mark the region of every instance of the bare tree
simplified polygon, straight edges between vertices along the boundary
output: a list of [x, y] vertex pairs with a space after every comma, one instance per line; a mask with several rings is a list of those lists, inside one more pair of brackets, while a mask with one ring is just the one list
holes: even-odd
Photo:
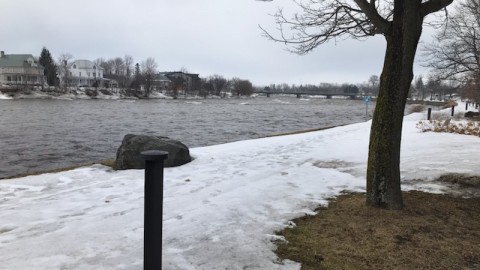
[[133, 57], [130, 55], [125, 55], [124, 57], [125, 75], [128, 81], [132, 76], [133, 72]]
[[203, 96], [205, 99], [210, 93], [210, 95], [214, 93], [215, 92], [213, 84], [207, 79], [201, 79], [201, 83], [200, 96]]
[[189, 71], [187, 67], [183, 66], [180, 68], [180, 72], [187, 73], [189, 73]]
[[93, 61], [94, 62], [96, 66], [98, 66], [102, 67], [102, 66], [105, 61], [105, 59], [103, 58], [98, 58]]
[[465, 83], [459, 90], [459, 92], [461, 96], [477, 103], [480, 103], [480, 93], [479, 89], [480, 83], [480, 77], [476, 77], [478, 78], [473, 78]]
[[177, 99], [180, 91], [185, 90], [185, 84], [187, 83], [185, 79], [181, 76], [172, 76], [174, 77], [169, 77], [172, 83], [171, 82], [171, 87], [173, 91], [173, 98], [176, 99]]
[[102, 58], [100, 58], [96, 60], [97, 64], [104, 69], [104, 75], [112, 75], [113, 73], [114, 65], [114, 61], [113, 59], [105, 60]]
[[252, 83], [248, 80], [239, 80], [237, 84], [237, 90], [239, 94], [240, 95], [245, 96], [249, 96], [253, 94], [254, 90]]
[[467, 83], [476, 84], [476, 78], [480, 77], [480, 1], [476, 0], [461, 0], [456, 8], [453, 14], [450, 14], [448, 22], [443, 29], [435, 35], [434, 42], [425, 46], [426, 66], [432, 67], [436, 77], [440, 79], [457, 81], [463, 84]]
[[113, 59], [113, 64], [114, 74], [117, 76], [123, 76], [125, 71], [125, 65], [123, 59], [121, 57], [117, 57]]
[[60, 79], [60, 85], [66, 89], [69, 85], [69, 80], [70, 74], [68, 68], [69, 61], [73, 59], [72, 55], [68, 53], [64, 53], [59, 56], [58, 61], [58, 68]]
[[221, 92], [222, 92], [227, 84], [227, 81], [223, 76], [215, 74], [216, 75], [213, 75], [208, 78], [208, 82], [211, 83], [214, 89], [214, 95], [220, 96]]
[[148, 97], [150, 93], [151, 87], [155, 76], [157, 72], [157, 64], [154, 58], [150, 57], [141, 63], [142, 68], [142, 74], [144, 78], [145, 86], [145, 97]]
[[371, 128], [367, 174], [367, 203], [376, 206], [384, 206], [390, 209], [403, 209], [403, 202], [400, 183], [400, 150], [404, 108], [413, 76], [413, 64], [425, 16], [443, 9], [454, 1], [452, 0], [310, 0], [296, 2], [302, 10], [300, 14], [296, 14], [290, 20], [281, 10], [274, 16], [280, 31], [280, 37], [276, 37], [264, 30], [264, 35], [273, 40], [293, 45], [293, 51], [299, 54], [308, 53], [323, 43], [341, 36], [349, 36], [355, 38], [363, 38], [379, 34], [384, 36], [387, 44], [383, 68], [380, 80], [379, 96], [376, 106]]
[[414, 87], [421, 95], [421, 99], [424, 100], [425, 98], [425, 86], [423, 81], [423, 77], [421, 75], [417, 77], [414, 83]]
[[247, 80], [243, 80], [235, 77], [230, 80], [229, 84], [233, 93], [237, 96], [250, 96], [254, 91], [253, 86], [251, 82]]

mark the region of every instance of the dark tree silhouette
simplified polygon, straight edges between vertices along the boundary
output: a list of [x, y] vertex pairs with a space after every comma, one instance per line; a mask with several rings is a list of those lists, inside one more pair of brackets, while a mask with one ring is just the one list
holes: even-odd
[[53, 59], [49, 51], [46, 47], [43, 47], [39, 60], [40, 65], [41, 65], [45, 68], [44, 70], [44, 74], [46, 77], [48, 86], [53, 86], [57, 84], [57, 69]]

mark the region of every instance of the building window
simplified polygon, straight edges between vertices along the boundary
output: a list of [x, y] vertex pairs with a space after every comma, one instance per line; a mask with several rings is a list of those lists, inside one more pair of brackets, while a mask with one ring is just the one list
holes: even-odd
[[79, 74], [80, 78], [82, 76], [80, 71]]
[[72, 72], [69, 72], [69, 75], [72, 76]]
[[96, 77], [96, 73], [94, 71], [93, 73], [93, 77]]
[[73, 68], [76, 69], [76, 65], [74, 63]]
[[7, 81], [11, 81], [11, 76], [7, 76]]

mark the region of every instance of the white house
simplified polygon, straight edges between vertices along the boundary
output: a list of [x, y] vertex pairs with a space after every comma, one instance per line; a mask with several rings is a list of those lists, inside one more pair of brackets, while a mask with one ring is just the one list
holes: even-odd
[[0, 85], [42, 85], [46, 82], [46, 78], [44, 75], [44, 67], [39, 64], [34, 57], [30, 54], [7, 54], [6, 55], [4, 51], [0, 51]]
[[[60, 77], [61, 84], [71, 86], [85, 86], [90, 87], [95, 86], [99, 86], [104, 83], [105, 79], [103, 77], [104, 69], [93, 62], [89, 60], [76, 60], [67, 65], [60, 69], [59, 77]], [[64, 71], [66, 67], [66, 72]]]

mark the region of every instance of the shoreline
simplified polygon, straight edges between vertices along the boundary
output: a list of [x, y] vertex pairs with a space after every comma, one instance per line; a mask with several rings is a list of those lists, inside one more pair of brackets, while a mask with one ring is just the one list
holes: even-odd
[[[8, 180], [25, 177], [45, 174], [62, 172], [77, 169], [83, 167], [87, 167], [98, 164], [106, 166], [114, 169], [113, 164], [115, 163], [115, 159], [104, 159], [97, 162], [91, 162], [87, 163], [56, 168], [36, 171], [30, 172], [21, 173], [10, 176], [0, 177], [0, 182], [4, 180]], [[312, 132], [325, 130], [334, 128], [338, 127], [347, 126], [345, 125], [339, 125], [337, 126], [330, 126], [319, 128], [295, 131], [280, 133], [273, 134], [258, 138], [253, 139], [241, 140], [239, 141], [244, 141], [261, 139], [268, 138], [286, 136], [299, 134]], [[209, 147], [207, 146], [199, 146], [202, 147]], [[227, 143], [233, 143], [232, 141]], [[209, 146], [215, 146], [214, 144]], [[238, 142], [237, 140], [233, 142]], [[220, 143], [216, 145], [221, 145]]]
[[26, 88], [22, 89], [14, 88], [8, 88], [2, 87], [0, 90], [0, 99], [16, 100], [17, 99], [49, 99], [72, 100], [107, 99], [173, 99], [173, 98], [162, 94], [158, 92], [152, 92], [149, 97], [144, 97], [143, 91], [137, 91], [133, 89], [119, 89], [97, 88], [78, 87], [67, 89], [67, 90], [50, 87], [43, 88]]
[[[113, 168], [113, 165], [116, 159], [107, 158], [105, 159], [79, 164], [75, 164], [63, 167], [54, 168], [50, 169], [40, 170], [29, 172], [20, 172], [20, 173], [3, 177], [0, 177], [0, 181], [7, 180], [35, 175], [39, 175], [44, 174], [61, 172], [94, 165], [99, 164]], [[250, 139], [238, 140], [240, 141], [257, 140], [257, 139], [278, 137], [285, 136], [307, 133], [325, 130], [331, 129], [339, 127], [351, 125], [364, 122], [353, 123], [352, 124], [329, 126], [309, 129], [288, 131], [266, 135], [262, 137]], [[197, 146], [202, 147], [215, 146], [215, 145], [210, 145], [206, 146]], [[414, 104], [427, 104], [425, 103], [411, 103]], [[239, 141], [225, 142], [228, 143], [238, 142]], [[225, 144], [226, 143], [221, 143], [216, 145]], [[190, 149], [197, 148], [198, 147], [194, 147]], [[54, 96], [50, 98], [55, 98]]]

